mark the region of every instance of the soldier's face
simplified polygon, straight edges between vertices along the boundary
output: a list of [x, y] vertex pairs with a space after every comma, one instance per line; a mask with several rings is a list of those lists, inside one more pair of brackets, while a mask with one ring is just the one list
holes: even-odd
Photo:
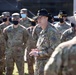
[[39, 25], [43, 25], [46, 24], [44, 23], [48, 21], [48, 17], [44, 16], [39, 16], [37, 20]]
[[12, 23], [15, 25], [13, 26], [18, 26], [19, 20], [18, 18], [12, 18]]
[[10, 16], [5, 16], [2, 18], [7, 18], [7, 21], [9, 21]]

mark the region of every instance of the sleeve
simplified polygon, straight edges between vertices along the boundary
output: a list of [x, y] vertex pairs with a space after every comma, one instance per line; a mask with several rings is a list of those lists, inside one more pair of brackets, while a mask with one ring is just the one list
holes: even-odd
[[48, 43], [49, 47], [45, 48], [45, 50], [41, 50], [39, 53], [40, 56], [50, 56], [54, 50], [58, 45], [60, 42], [59, 36], [57, 32], [53, 31], [48, 31], [51, 33], [48, 33]]
[[61, 42], [65, 42], [67, 39], [66, 40], [68, 32], [69, 31], [64, 31], [61, 36], [60, 39]]
[[4, 27], [3, 32], [4, 44], [5, 42], [4, 48], [8, 47], [7, 46], [8, 35], [7, 34], [7, 29], [5, 28]]
[[31, 34], [29, 29], [27, 29], [29, 34], [29, 37], [27, 43], [27, 49], [29, 49], [29, 50], [33, 48], [36, 48], [36, 45], [34, 40]]
[[7, 33], [7, 29], [5, 27], [3, 30], [3, 33], [5, 41], [9, 40], [8, 39]]
[[44, 75], [59, 75], [60, 69], [61, 69], [62, 59], [62, 51], [58, 46], [52, 54], [49, 60], [46, 64], [44, 68]]
[[23, 32], [23, 37], [24, 47], [26, 47], [26, 44], [28, 40], [29, 36], [29, 34], [26, 28], [25, 28]]
[[37, 42], [38, 37], [37, 30], [36, 31], [37, 27], [38, 26], [35, 26], [32, 33], [32, 36], [35, 42]]

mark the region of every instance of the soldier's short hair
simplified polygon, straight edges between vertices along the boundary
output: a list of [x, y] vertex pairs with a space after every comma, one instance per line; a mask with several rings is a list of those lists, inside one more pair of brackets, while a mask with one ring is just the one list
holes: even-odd
[[20, 14], [18, 13], [13, 13], [12, 16], [12, 18], [16, 18], [19, 19], [20, 18]]
[[24, 8], [20, 10], [20, 13], [26, 13], [28, 11], [26, 10], [28, 9]]

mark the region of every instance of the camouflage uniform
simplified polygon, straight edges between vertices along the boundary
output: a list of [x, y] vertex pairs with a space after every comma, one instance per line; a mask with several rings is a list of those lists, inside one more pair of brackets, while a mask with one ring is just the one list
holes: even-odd
[[[5, 27], [3, 31], [5, 40], [6, 42], [6, 49], [5, 53], [6, 59], [6, 75], [12, 75], [12, 74], [14, 67], [14, 61], [16, 64], [18, 69], [19, 75], [24, 75], [24, 52], [26, 45], [27, 39], [28, 41], [28, 36], [29, 36], [27, 31], [26, 28], [18, 23], [18, 27], [16, 29], [13, 24], [9, 26], [6, 27], [6, 29]], [[19, 17], [19, 14], [15, 14], [14, 12], [13, 17], [14, 18], [16, 18], [14, 19], [19, 18], [18, 15]]]
[[62, 24], [59, 22], [53, 26], [55, 26], [55, 27], [58, 31], [60, 35], [61, 36], [63, 32], [67, 29], [71, 27], [71, 26], [66, 23], [66, 22]]
[[71, 25], [72, 27], [63, 32], [63, 35], [62, 33], [60, 40], [61, 38], [61, 42], [62, 42], [72, 39], [76, 34], [76, 22], [75, 15], [71, 17], [68, 17], [69, 21], [70, 19]]
[[26, 27], [26, 28], [31, 26], [31, 24], [29, 18], [25, 19], [27, 20], [20, 19], [20, 24]]
[[75, 32], [74, 28], [70, 27], [72, 28], [70, 28], [63, 32], [63, 34], [62, 34], [60, 39], [61, 41], [62, 42], [70, 40], [76, 35], [76, 30]]
[[44, 75], [76, 75], [76, 38], [75, 36], [72, 40], [62, 43], [58, 46], [57, 47], [53, 53], [52, 54], [49, 60], [45, 66], [44, 73]]
[[27, 46], [26, 50], [27, 48], [26, 59], [27, 57], [28, 69], [29, 75], [34, 75], [34, 70], [33, 66], [34, 62], [34, 57], [32, 55], [32, 58], [29, 54], [31, 50], [32, 49], [36, 47], [35, 44], [34, 39], [33, 41], [32, 35], [33, 27], [28, 27], [27, 29], [29, 33], [29, 37], [30, 36], [28, 39], [27, 44], [26, 48]]
[[38, 24], [34, 27], [32, 34], [34, 40], [36, 44], [40, 33], [42, 29]]
[[[3, 72], [5, 67], [5, 43], [3, 33], [3, 29], [9, 25], [11, 24], [9, 23], [8, 22], [6, 26], [6, 22], [8, 21], [1, 23], [0, 26], [0, 75], [2, 75]], [[8, 15], [6, 11], [5, 16], [4, 14], [2, 15], [7, 17], [9, 14]]]
[[37, 49], [40, 50], [39, 53], [38, 57], [35, 57], [35, 62], [36, 60], [35, 65], [36, 65], [35, 70], [35, 75], [44, 75], [43, 72], [44, 74], [43, 68], [44, 70], [44, 66], [48, 60], [51, 54], [54, 50], [54, 49], [59, 43], [58, 34], [57, 36], [57, 32], [48, 22], [48, 25], [46, 29], [41, 31], [37, 42]]
[[[33, 38], [35, 42], [36, 44], [38, 39], [38, 38], [42, 29], [38, 24], [34, 27], [32, 34]], [[55, 27], [50, 24], [51, 26], [55, 28]]]
[[4, 66], [5, 63], [5, 59], [4, 61], [5, 57], [5, 53], [4, 55], [5, 49], [5, 42], [3, 36], [3, 29], [1, 24], [0, 26], [0, 75], [2, 75], [2, 74], [4, 70], [5, 64]]

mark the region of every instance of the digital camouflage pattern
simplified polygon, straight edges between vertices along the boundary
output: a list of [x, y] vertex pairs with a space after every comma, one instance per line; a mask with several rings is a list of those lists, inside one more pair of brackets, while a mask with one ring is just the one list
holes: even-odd
[[61, 36], [63, 32], [67, 29], [71, 27], [71, 26], [66, 23], [66, 22], [62, 24], [59, 22], [53, 26], [55, 26], [55, 27], [58, 31], [60, 35]]
[[44, 71], [44, 75], [76, 75], [76, 38], [75, 36], [72, 40], [62, 43], [56, 47], [55, 51], [53, 52], [49, 60], [45, 66]]
[[11, 25], [5, 28], [4, 29], [3, 31], [6, 44], [6, 48], [5, 52], [6, 58], [6, 75], [12, 75], [12, 74], [14, 67], [14, 61], [16, 64], [18, 69], [19, 75], [24, 75], [24, 51], [26, 46], [26, 42], [27, 42], [29, 36], [27, 31], [25, 27], [21, 25], [18, 25], [17, 29], [16, 27], [15, 29], [13, 25]]
[[63, 34], [62, 34], [60, 39], [61, 41], [62, 42], [70, 40], [76, 35], [76, 30], [75, 32], [74, 27], [73, 29], [72, 27], [68, 29], [63, 32]]
[[20, 22], [20, 24], [27, 28], [31, 26], [31, 23], [29, 18], [26, 18], [24, 21], [21, 17]]
[[3, 33], [3, 29], [8, 26], [8, 24], [7, 26], [4, 22], [0, 24], [0, 75], [2, 75], [3, 72], [5, 67], [5, 43]]
[[29, 53], [32, 51], [30, 50], [36, 47], [35, 44], [35, 43], [32, 37], [32, 32], [34, 27], [30, 26], [32, 27], [28, 27], [27, 30], [29, 34], [29, 37], [27, 43], [26, 50], [27, 48], [26, 59], [27, 57], [28, 70], [29, 75], [34, 75], [34, 70], [33, 66], [34, 62], [34, 57], [29, 55]]
[[42, 29], [38, 24], [34, 27], [32, 34], [34, 41], [37, 43], [38, 38]]
[[44, 67], [50, 56], [54, 50], [54, 49], [59, 43], [59, 37], [57, 32], [55, 28], [50, 25], [50, 23], [48, 23], [48, 25], [46, 29], [41, 31], [37, 42], [37, 47], [39, 51], [40, 49], [38, 57], [34, 58], [36, 59], [35, 62], [36, 60], [35, 65], [36, 65], [35, 70], [35, 75], [45, 75], [43, 74], [44, 72]]

